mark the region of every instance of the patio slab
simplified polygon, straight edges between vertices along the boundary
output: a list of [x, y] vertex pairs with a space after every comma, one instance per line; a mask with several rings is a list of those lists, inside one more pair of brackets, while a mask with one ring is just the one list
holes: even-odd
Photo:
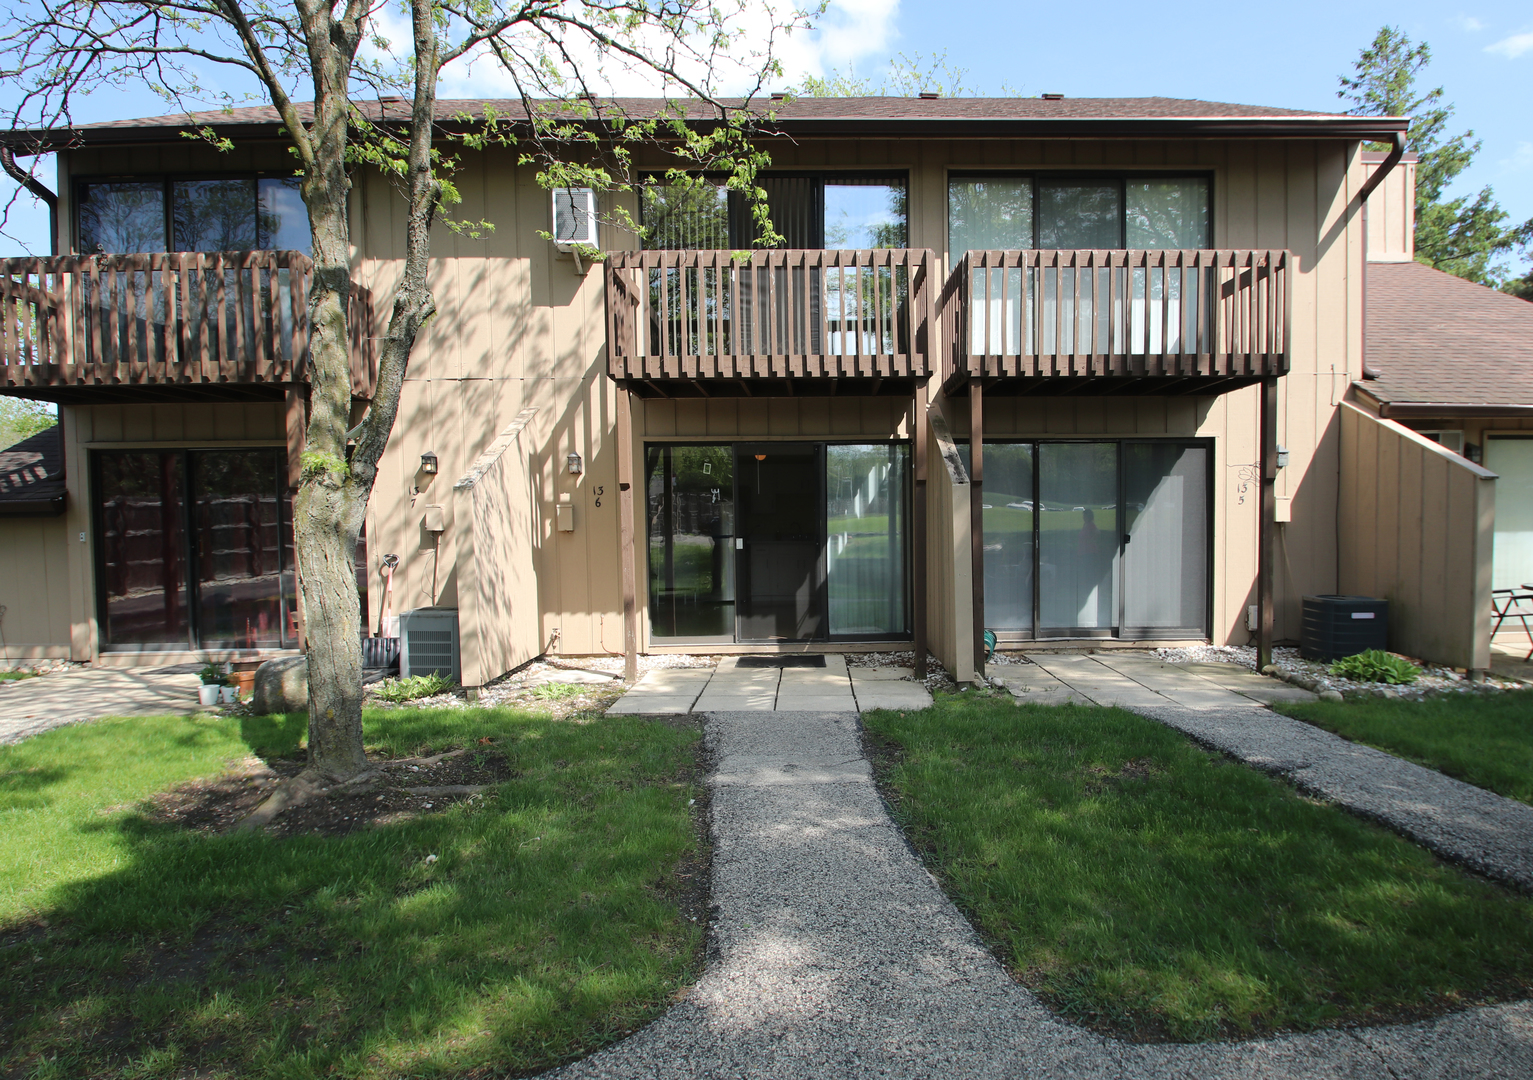
[[1147, 653], [1105, 651], [1097, 653], [1056, 653], [1032, 654], [1030, 664], [987, 664], [987, 675], [1010, 690], [1020, 703], [1055, 705], [1074, 703], [1144, 709], [1171, 707], [1194, 710], [1256, 709], [1275, 702], [1316, 700], [1312, 693], [1257, 674], [1235, 664], [1172, 664]]
[[199, 705], [197, 695], [198, 677], [182, 667], [163, 669], [89, 669], [0, 683], [0, 745], [12, 743], [54, 727], [110, 716], [188, 715], [211, 710]]
[[739, 713], [786, 712], [825, 713], [850, 713], [877, 708], [918, 709], [930, 706], [932, 697], [923, 685], [912, 680], [910, 668], [849, 668], [843, 654], [823, 654], [824, 667], [790, 666], [740, 666], [744, 657], [726, 657], [714, 669], [674, 669], [649, 673], [607, 711], [614, 714]]

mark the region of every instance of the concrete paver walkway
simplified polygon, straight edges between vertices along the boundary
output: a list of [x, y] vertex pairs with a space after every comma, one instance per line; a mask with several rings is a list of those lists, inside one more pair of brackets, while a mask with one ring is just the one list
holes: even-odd
[[12, 743], [57, 726], [107, 716], [158, 715], [188, 715], [201, 711], [197, 696], [198, 676], [176, 669], [87, 669], [0, 684], [0, 745]]
[[611, 1049], [558, 1071], [561, 1078], [979, 1078], [1282, 1078], [1317, 1077], [1363, 1080], [1533, 1076], [1533, 1004], [1481, 1008], [1416, 1024], [1207, 1045], [1133, 1045], [1109, 1039], [1062, 1022], [1005, 973], [920, 864], [885, 811], [859, 747], [856, 714], [752, 710], [713, 714], [705, 730], [717, 767], [712, 777], [715, 916], [709, 966], [695, 987], [667, 1015]]
[[878, 708], [917, 709], [931, 705], [931, 696], [923, 685], [909, 680], [911, 669], [849, 667], [843, 654], [824, 655], [824, 666], [761, 667], [739, 663], [745, 657], [726, 657], [713, 669], [661, 669], [646, 673], [608, 712], [615, 714], [684, 714], [690, 712], [816, 711], [855, 712]]
[[1194, 709], [1219, 708], [1252, 708], [1283, 701], [1314, 701], [1316, 694], [1259, 675], [1239, 665], [1219, 663], [1172, 664], [1141, 652], [1105, 651], [1094, 653], [1030, 653], [1031, 664], [987, 664], [987, 676], [1009, 688], [1020, 702], [1044, 704], [1078, 703], [1121, 706], [1128, 708], [1152, 708], [1172, 705]]

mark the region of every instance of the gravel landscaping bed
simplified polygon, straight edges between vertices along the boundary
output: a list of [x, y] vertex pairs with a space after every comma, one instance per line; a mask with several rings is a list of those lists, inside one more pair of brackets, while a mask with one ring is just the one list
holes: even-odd
[[[1422, 669], [1422, 673], [1413, 683], [1402, 685], [1360, 681], [1329, 674], [1329, 663], [1301, 658], [1297, 648], [1279, 647], [1272, 651], [1276, 678], [1318, 693], [1334, 692], [1345, 698], [1377, 697], [1416, 700], [1435, 694], [1452, 693], [1493, 693], [1521, 688], [1522, 684], [1514, 680], [1488, 674], [1482, 682], [1472, 682], [1463, 670], [1408, 659]], [[1221, 662], [1238, 664], [1255, 671], [1256, 651], [1252, 646], [1202, 646], [1154, 649], [1155, 657], [1170, 663], [1196, 663]]]
[[[533, 708], [559, 718], [602, 711], [623, 692], [622, 675], [624, 658], [620, 656], [596, 657], [538, 658], [478, 690], [477, 700], [470, 701], [466, 689], [457, 685], [443, 693], [399, 703], [386, 701], [377, 695], [378, 682], [366, 687], [366, 706], [375, 709], [497, 707]], [[638, 657], [639, 675], [655, 670], [716, 667], [720, 656], [708, 654], [662, 654]]]

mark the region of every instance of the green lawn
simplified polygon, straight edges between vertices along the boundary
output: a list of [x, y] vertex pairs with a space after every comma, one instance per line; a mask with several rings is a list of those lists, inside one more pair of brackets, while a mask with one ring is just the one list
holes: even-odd
[[1533, 804], [1533, 690], [1481, 696], [1477, 694], [1447, 694], [1419, 701], [1372, 699], [1334, 703], [1321, 702], [1281, 706], [1280, 711], [1352, 740], [1397, 755], [1510, 798]]
[[61, 728], [0, 751], [0, 1076], [22, 1077], [414, 1077], [522, 1074], [591, 1050], [656, 1015], [697, 970], [702, 927], [681, 912], [679, 870], [700, 853], [690, 800], [696, 796], [695, 732], [624, 717], [569, 723], [505, 710], [399, 710], [367, 714], [368, 743], [393, 757], [495, 740], [512, 776], [479, 800], [344, 836], [215, 836], [158, 823], [139, 809], [146, 796], [212, 774], [247, 753], [292, 754], [303, 719], [140, 718]]
[[1029, 706], [972, 694], [940, 695], [936, 706], [922, 712], [865, 714], [882, 784], [914, 844], [1013, 972], [1055, 1008], [1078, 1020], [1136, 1038], [1194, 1040], [1394, 1018], [1526, 994], [1533, 988], [1533, 903], [1446, 866], [1391, 833], [1298, 795], [1286, 784], [1202, 750], [1172, 730], [1119, 709]]

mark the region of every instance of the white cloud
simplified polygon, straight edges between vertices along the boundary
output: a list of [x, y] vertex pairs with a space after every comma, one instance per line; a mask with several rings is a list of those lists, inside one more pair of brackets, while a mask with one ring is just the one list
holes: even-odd
[[1509, 36], [1486, 47], [1484, 51], [1501, 55], [1509, 59], [1515, 59], [1533, 50], [1533, 31], [1527, 31]]
[[781, 56], [788, 84], [798, 84], [804, 75], [823, 76], [833, 70], [849, 68], [870, 57], [880, 57], [887, 52], [897, 33], [895, 23], [899, 8], [899, 0], [832, 0], [817, 29], [806, 35], [802, 34], [790, 39]]
[[1459, 14], [1450, 20], [1464, 32], [1473, 33], [1484, 29], [1485, 25], [1482, 21], [1475, 17], [1463, 14]]
[[[814, 28], [784, 35], [780, 30], [770, 45], [784, 72], [770, 81], [769, 90], [800, 84], [805, 75], [821, 75], [885, 55], [897, 34], [895, 23], [900, 0], [832, 0]], [[737, 35], [734, 44], [718, 58], [711, 70], [698, 58], [677, 65], [690, 79], [710, 78], [715, 93], [736, 94], [751, 90], [773, 27], [789, 21], [800, 0], [734, 0], [739, 5], [729, 23]], [[596, 92], [620, 95], [655, 95], [665, 91], [663, 79], [651, 70], [613, 56], [601, 56], [585, 39], [569, 38], [571, 57]], [[496, 59], [481, 52], [456, 63], [443, 72], [438, 92], [442, 98], [515, 97], [515, 82]], [[389, 41], [408, 42], [411, 30], [403, 15], [390, 6], [381, 6], [374, 14], [380, 35]], [[651, 44], [658, 50], [667, 44], [657, 31]]]
[[1497, 164], [1498, 175], [1526, 175], [1529, 170], [1533, 170], [1533, 142], [1525, 141], [1520, 141], [1511, 155], [1500, 160]]

